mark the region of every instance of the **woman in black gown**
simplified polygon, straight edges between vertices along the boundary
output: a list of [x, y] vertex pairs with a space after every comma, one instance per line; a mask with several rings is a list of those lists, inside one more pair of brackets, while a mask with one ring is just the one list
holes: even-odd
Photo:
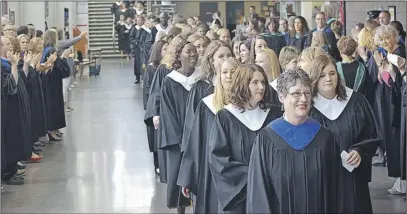
[[[225, 105], [229, 103], [228, 96], [232, 75], [241, 62], [234, 58], [227, 58], [222, 64], [219, 74], [215, 76], [216, 80], [215, 81], [214, 93], [211, 94], [203, 98], [198, 105], [190, 129], [191, 130], [186, 140], [187, 144], [185, 145], [183, 157], [181, 163], [177, 184], [183, 188], [183, 194], [187, 197], [191, 197], [194, 203], [194, 213], [218, 213], [218, 202], [216, 193], [208, 163], [208, 143], [209, 133], [212, 127], [215, 115]], [[189, 195], [191, 193], [194, 195]]]
[[217, 113], [209, 137], [209, 165], [217, 195], [219, 204], [219, 208], [218, 213], [230, 212], [237, 213], [244, 213], [246, 209], [246, 196], [247, 176], [248, 168], [252, 146], [255, 138], [260, 129], [282, 115], [281, 108], [271, 105], [269, 95], [270, 91], [266, 74], [262, 68], [256, 65], [242, 65], [237, 68], [233, 75], [229, 93], [230, 103]]
[[[162, 56], [164, 56], [168, 43], [163, 40], [159, 40], [153, 45], [152, 50], [150, 57], [149, 62], [143, 75], [143, 100], [144, 110], [146, 110], [147, 105], [152, 81], [155, 73], [160, 63]], [[156, 133], [155, 129], [153, 125], [146, 125], [147, 129], [147, 133], [149, 148], [153, 154], [154, 162], [154, 166], [156, 174], [159, 174], [159, 165], [158, 161], [157, 150], [155, 146], [155, 137]]]
[[[367, 65], [369, 75], [374, 85], [374, 103], [372, 107], [383, 136], [383, 140], [380, 146], [387, 153], [388, 172], [388, 176], [398, 178], [400, 177], [400, 146], [401, 100], [401, 86], [402, 82], [401, 78], [401, 74], [398, 67], [389, 63], [386, 56], [391, 53], [404, 58], [406, 57], [405, 51], [398, 45], [396, 40], [397, 34], [396, 30], [391, 25], [376, 28], [374, 40], [375, 44], [379, 47], [370, 58]], [[378, 157], [382, 159], [375, 163], [386, 163], [386, 159], [383, 159], [383, 156], [380, 152]], [[396, 189], [392, 188], [388, 190], [390, 194], [398, 194]]]
[[186, 118], [184, 126], [184, 133], [182, 142], [181, 151], [183, 151], [185, 146], [188, 142], [187, 139], [189, 136], [195, 112], [198, 105], [201, 99], [213, 93], [214, 84], [214, 80], [215, 76], [219, 73], [222, 63], [228, 58], [232, 56], [232, 51], [230, 47], [227, 43], [217, 40], [210, 43], [205, 52], [202, 58], [201, 65], [198, 69], [203, 73], [199, 78], [197, 82], [192, 87], [189, 94], [186, 114], [185, 118]]
[[160, 119], [158, 131], [160, 138], [158, 142], [158, 148], [164, 151], [167, 156], [167, 202], [166, 204], [168, 208], [177, 208], [178, 213], [184, 213], [186, 206], [190, 205], [190, 200], [181, 194], [181, 189], [177, 184], [179, 169], [182, 156], [181, 150], [181, 146], [185, 116], [188, 95], [192, 86], [198, 79], [200, 75], [199, 70], [195, 72], [195, 68], [198, 58], [196, 47], [180, 35], [173, 39], [179, 40], [176, 50], [172, 55], [173, 59], [173, 69], [164, 79], [162, 84], [161, 95]]
[[[1, 52], [1, 66], [2, 80], [6, 85], [1, 86], [4, 91], [2, 91], [2, 136], [4, 140], [4, 149], [2, 146], [2, 151], [5, 151], [5, 166], [2, 170], [2, 182], [6, 184], [16, 185], [20, 185], [24, 183], [24, 178], [21, 173], [20, 176], [17, 172], [17, 162], [23, 160], [28, 160], [31, 156], [32, 149], [31, 134], [31, 119], [28, 93], [27, 92], [24, 82], [19, 77], [21, 72], [28, 72], [28, 67], [27, 63], [22, 68], [18, 68], [18, 63], [20, 59], [20, 53], [13, 50], [13, 47], [9, 38], [2, 36], [1, 41], [2, 45]], [[29, 61], [28, 59], [25, 59], [25, 63]]]
[[336, 143], [342, 158], [348, 165], [352, 169], [338, 166], [338, 183], [339, 187], [337, 191], [337, 213], [373, 213], [368, 183], [371, 181], [371, 161], [378, 145], [382, 139], [381, 131], [377, 123], [372, 109], [366, 98], [361, 94], [343, 85], [332, 58], [327, 55], [322, 55], [315, 58], [313, 62], [310, 74], [314, 89], [313, 94], [314, 105], [309, 115], [314, 118], [327, 128], [334, 134]]
[[288, 70], [279, 77], [277, 87], [278, 93], [285, 110], [284, 116], [273, 121], [259, 132], [254, 143], [249, 165], [247, 195], [247, 213], [336, 213], [336, 199], [335, 195], [337, 186], [336, 180], [339, 163], [339, 155], [334, 142], [333, 134], [314, 119], [308, 117], [312, 99], [311, 87], [311, 81], [305, 71], [299, 70]]

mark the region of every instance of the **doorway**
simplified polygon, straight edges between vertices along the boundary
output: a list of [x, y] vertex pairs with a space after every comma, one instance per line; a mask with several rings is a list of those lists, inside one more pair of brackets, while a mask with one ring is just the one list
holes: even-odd
[[[229, 2], [230, 1], [226, 2], [226, 21], [227, 25], [226, 26], [229, 30], [231, 32], [235, 29], [237, 25], [242, 24], [244, 15], [244, 2], [242, 1], [237, 1]], [[233, 32], [232, 34], [232, 38], [235, 36]]]
[[217, 11], [218, 11], [218, 3], [216, 2], [201, 2], [200, 5], [200, 20], [204, 23], [212, 22], [213, 18], [212, 19], [212, 14]]

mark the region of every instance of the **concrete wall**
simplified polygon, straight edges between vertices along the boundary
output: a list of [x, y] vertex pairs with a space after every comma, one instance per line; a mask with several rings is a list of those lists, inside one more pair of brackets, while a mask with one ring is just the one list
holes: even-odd
[[350, 35], [351, 28], [355, 26], [359, 22], [364, 22], [367, 18], [367, 12], [371, 10], [377, 9], [381, 9], [388, 10], [388, 6], [396, 6], [396, 20], [401, 22], [406, 30], [407, 24], [407, 15], [406, 17], [407, 11], [407, 2], [397, 1], [372, 1], [368, 2], [364, 1], [365, 2], [357, 1], [346, 1], [346, 27], [347, 35]]

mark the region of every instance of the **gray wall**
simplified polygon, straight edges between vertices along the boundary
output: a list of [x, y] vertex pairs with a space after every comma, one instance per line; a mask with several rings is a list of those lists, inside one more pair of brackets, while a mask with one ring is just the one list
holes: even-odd
[[407, 27], [406, 23], [407, 21], [406, 11], [407, 13], [407, 2], [397, 1], [372, 1], [368, 2], [364, 1], [365, 2], [359, 1], [346, 1], [346, 27], [347, 35], [350, 35], [351, 28], [355, 26], [359, 22], [364, 22], [368, 17], [367, 12], [371, 10], [377, 10], [381, 8], [388, 11], [388, 6], [396, 6], [396, 20], [401, 22], [403, 25], [405, 31]]

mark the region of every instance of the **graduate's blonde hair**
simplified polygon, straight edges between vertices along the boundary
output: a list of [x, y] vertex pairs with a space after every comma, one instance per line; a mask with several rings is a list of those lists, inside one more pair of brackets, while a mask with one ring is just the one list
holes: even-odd
[[[302, 59], [308, 62], [308, 63], [312, 63], [313, 60], [318, 56], [322, 55], [326, 55], [326, 53], [322, 48], [318, 47], [311, 47], [304, 49], [301, 53], [298, 58], [298, 63]], [[303, 70], [309, 74], [310, 71], [303, 68]]]
[[292, 46], [286, 46], [282, 48], [279, 55], [279, 62], [282, 68], [283, 67], [285, 70], [286, 65], [292, 61], [293, 60], [298, 58], [300, 54], [300, 53], [297, 48], [296, 48]]
[[278, 58], [276, 53], [271, 49], [265, 48], [267, 49], [263, 49], [257, 54], [265, 53], [267, 56], [270, 62], [271, 77], [272, 78], [267, 81], [271, 82], [279, 77], [281, 73], [281, 69]]
[[358, 41], [358, 45], [361, 47], [363, 47], [370, 51], [373, 51], [376, 47], [375, 43], [374, 45], [374, 40], [375, 30], [373, 30], [369, 28], [365, 27], [359, 32]]
[[[223, 86], [221, 82], [221, 72], [219, 72], [219, 73], [216, 77], [216, 85], [214, 89], [214, 94], [213, 99], [212, 101], [215, 107], [216, 111], [216, 112], [222, 109], [224, 106], [225, 105], [229, 104], [229, 93]], [[240, 61], [235, 58], [231, 57], [230, 57], [223, 62], [222, 65], [223, 67], [223, 64], [229, 63], [236, 69], [241, 64]], [[231, 88], [227, 89], [230, 90], [230, 89]]]

